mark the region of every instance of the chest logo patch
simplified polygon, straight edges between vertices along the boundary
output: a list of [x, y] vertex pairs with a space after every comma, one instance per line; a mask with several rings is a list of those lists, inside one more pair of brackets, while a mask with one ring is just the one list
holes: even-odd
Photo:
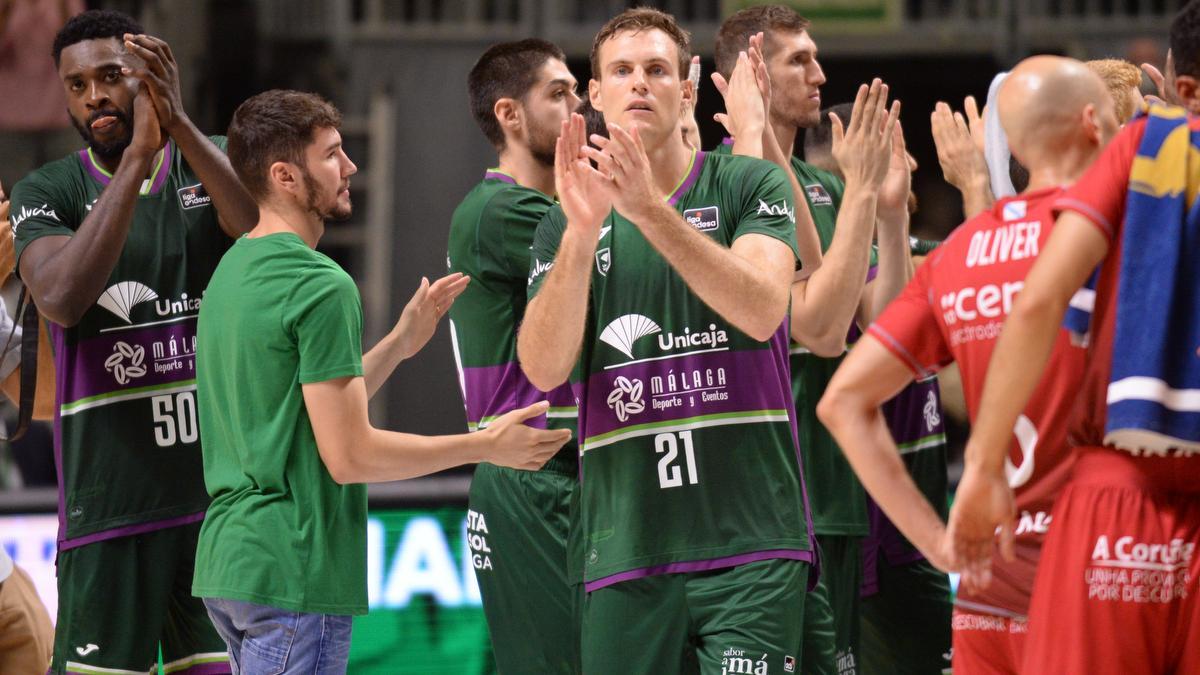
[[130, 313], [133, 307], [144, 302], [156, 300], [160, 298], [154, 290], [138, 282], [126, 281], [115, 284], [107, 289], [100, 297], [96, 304], [104, 308], [126, 322], [131, 324]]
[[212, 200], [211, 196], [207, 192], [202, 184], [197, 184], [192, 186], [179, 189], [178, 191], [181, 207], [184, 209], [192, 209], [210, 205]]
[[1003, 214], [1003, 219], [1006, 221], [1016, 220], [1025, 218], [1027, 211], [1027, 201], [1014, 201], [1004, 205], [1002, 210]]
[[697, 230], [703, 232], [715, 231], [719, 226], [719, 216], [718, 207], [712, 206], [686, 210], [682, 213], [686, 221]]
[[601, 341], [613, 347], [633, 360], [633, 344], [642, 337], [661, 332], [661, 327], [651, 319], [639, 314], [628, 314], [615, 319], [604, 328], [599, 337]]
[[597, 271], [603, 276], [606, 276], [611, 267], [612, 263], [611, 249], [607, 247], [597, 251], [595, 255]]
[[814, 206], [833, 206], [833, 200], [822, 184], [814, 184], [805, 186], [805, 190], [810, 204]]

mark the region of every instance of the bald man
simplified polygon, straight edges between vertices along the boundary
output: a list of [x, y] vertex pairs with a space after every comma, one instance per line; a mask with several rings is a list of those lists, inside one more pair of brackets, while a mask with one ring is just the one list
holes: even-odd
[[[818, 415], [833, 434], [868, 491], [907, 538], [936, 565], [948, 571], [956, 567], [940, 517], [909, 477], [879, 407], [914, 379], [926, 378], [951, 362], [959, 363], [970, 419], [976, 419], [985, 371], [1004, 318], [1054, 223], [1049, 205], [1086, 169], [1117, 130], [1112, 100], [1099, 78], [1076, 60], [1041, 55], [1021, 62], [1003, 85], [998, 103], [1000, 118], [1017, 158], [1030, 169], [1030, 184], [1024, 193], [997, 201], [992, 208], [963, 223], [919, 268], [912, 281], [871, 327], [837, 372], [818, 407]], [[954, 672], [1016, 674], [1020, 669], [1029, 601], [1042, 542], [1050, 522], [1051, 502], [1070, 472], [1065, 423], [1077, 381], [1084, 370], [1084, 353], [1062, 329], [1055, 343], [1051, 365], [1011, 435], [1007, 464], [1020, 518], [1013, 558], [998, 563], [988, 589], [960, 589], [952, 621]]]

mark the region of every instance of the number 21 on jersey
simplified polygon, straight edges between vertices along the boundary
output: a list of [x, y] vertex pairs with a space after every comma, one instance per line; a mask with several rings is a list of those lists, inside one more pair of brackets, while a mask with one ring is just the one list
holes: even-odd
[[[660, 488], [664, 489], [678, 487], [684, 485], [684, 473], [686, 469], [687, 483], [691, 485], [697, 485], [698, 481], [691, 430], [674, 433], [659, 433], [654, 438], [655, 450], [658, 455], [662, 455], [658, 462], [658, 476]], [[682, 442], [684, 456], [682, 466], [678, 463], [680, 442]]]

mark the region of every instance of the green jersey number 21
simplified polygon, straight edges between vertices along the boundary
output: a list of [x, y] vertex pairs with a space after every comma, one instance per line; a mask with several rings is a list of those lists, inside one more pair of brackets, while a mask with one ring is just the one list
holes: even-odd
[[[654, 437], [656, 453], [662, 455], [658, 463], [658, 473], [660, 488], [664, 489], [678, 487], [684, 485], [683, 468], [686, 468], [687, 483], [693, 485], [698, 484], [698, 479], [691, 430], [677, 433], [661, 433]], [[682, 469], [678, 462], [679, 456], [678, 442], [682, 440], [684, 460]]]

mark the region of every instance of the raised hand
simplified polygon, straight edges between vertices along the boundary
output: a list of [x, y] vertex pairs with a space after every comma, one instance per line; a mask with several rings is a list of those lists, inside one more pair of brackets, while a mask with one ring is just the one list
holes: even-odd
[[546, 400], [508, 413], [491, 422], [483, 432], [489, 437], [490, 445], [487, 461], [497, 465], [517, 469], [538, 470], [571, 438], [571, 432], [565, 429], [555, 430], [536, 429], [525, 424], [527, 420], [545, 414], [550, 406]]
[[148, 90], [161, 125], [170, 135], [179, 123], [186, 121], [180, 90], [178, 68], [169, 45], [160, 39], [145, 35], [124, 34], [124, 38], [126, 50], [140, 58], [144, 65], [139, 68], [122, 68], [123, 72], [139, 79]]
[[967, 589], [973, 591], [985, 589], [991, 581], [991, 563], [997, 532], [999, 527], [1001, 552], [1008, 561], [1014, 559], [1013, 544], [1015, 520], [1015, 503], [1013, 493], [1003, 473], [985, 469], [978, 465], [968, 462], [956, 493], [950, 516], [947, 534], [952, 547], [952, 553], [960, 565], [963, 576], [962, 580]]
[[134, 99], [134, 107], [133, 136], [130, 143], [130, 148], [142, 153], [147, 156], [156, 152], [164, 145], [165, 140], [156, 109], [152, 101], [151, 95], [144, 84], [140, 84]]
[[584, 148], [585, 155], [597, 162], [598, 173], [605, 179], [604, 189], [615, 209], [637, 224], [642, 221], [641, 215], [648, 209], [661, 205], [663, 197], [654, 182], [649, 160], [637, 128], [628, 131], [614, 123], [608, 125], [610, 137], [606, 139], [597, 135], [592, 135], [592, 141], [602, 149]]
[[989, 174], [983, 150], [975, 144], [976, 128], [981, 136], [983, 126], [973, 97], [967, 97], [965, 103], [966, 117], [961, 113], [954, 111], [945, 102], [938, 102], [931, 114], [931, 128], [939, 162], [946, 182], [963, 192], [989, 179]]
[[[747, 141], [756, 142], [762, 134], [766, 121], [766, 109], [754, 65], [746, 52], [741, 52], [728, 82], [718, 73], [713, 73], [711, 77], [719, 92], [724, 99], [727, 112], [714, 115], [714, 119], [723, 125], [727, 131], [739, 144]], [[756, 155], [761, 157], [761, 147]]]
[[878, 190], [882, 184], [890, 166], [894, 132], [900, 109], [900, 101], [894, 101], [889, 110], [887, 104], [888, 86], [876, 77], [869, 87], [862, 84], [857, 92], [848, 127], [836, 114], [831, 114], [833, 138], [832, 153], [846, 179], [847, 186], [853, 185]]
[[598, 241], [600, 226], [612, 211], [612, 198], [608, 180], [589, 163], [585, 152], [593, 150], [586, 143], [586, 125], [581, 115], [573, 113], [568, 120], [563, 121], [560, 135], [556, 142], [555, 165], [555, 183], [557, 195], [567, 220], [568, 228], [577, 228], [591, 237], [588, 241]]
[[432, 337], [440, 320], [448, 311], [455, 300], [467, 287], [471, 278], [460, 273], [455, 273], [444, 276], [431, 284], [427, 278], [423, 277], [417, 290], [405, 307], [394, 329], [400, 342], [402, 359], [407, 359], [419, 352]]
[[907, 152], [901, 124], [898, 119], [893, 129], [892, 151], [886, 176], [881, 187], [877, 204], [877, 214], [879, 219], [885, 223], [902, 225], [908, 223], [908, 200], [911, 190], [911, 173], [916, 170], [916, 162]]

